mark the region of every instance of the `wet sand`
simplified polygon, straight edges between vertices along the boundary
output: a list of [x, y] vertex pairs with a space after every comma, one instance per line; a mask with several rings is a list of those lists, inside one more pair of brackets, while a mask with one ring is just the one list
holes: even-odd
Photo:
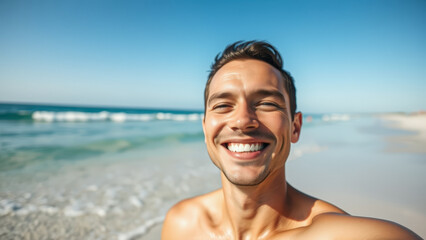
[[[0, 174], [0, 239], [146, 239], [159, 239], [162, 220], [168, 209], [179, 200], [201, 194], [206, 191], [213, 190], [219, 186], [219, 181], [211, 181], [218, 171], [210, 163], [204, 150], [202, 142], [190, 142], [176, 145], [169, 144], [166, 152], [164, 147], [153, 147], [149, 150], [121, 153], [99, 159], [88, 160], [66, 164], [61, 169], [41, 170], [34, 174]], [[32, 168], [29, 172], [34, 173]], [[205, 183], [200, 186], [199, 182]]]

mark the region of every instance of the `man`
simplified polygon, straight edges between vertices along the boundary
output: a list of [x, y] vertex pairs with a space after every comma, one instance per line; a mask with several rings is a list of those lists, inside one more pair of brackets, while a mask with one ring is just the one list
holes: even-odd
[[375, 219], [350, 216], [338, 207], [300, 192], [287, 183], [285, 177], [285, 164], [290, 151], [290, 145], [298, 141], [302, 125], [302, 114], [296, 111], [295, 89], [292, 77], [282, 69], [283, 65], [281, 57], [277, 50], [268, 43], [255, 41], [234, 43], [226, 48], [222, 54], [217, 56], [211, 70], [205, 89], [205, 116], [203, 120], [203, 127], [207, 149], [212, 161], [221, 171], [222, 189], [200, 196], [180, 202], [170, 209], [163, 226], [162, 239], [319, 239], [421, 239], [411, 231], [391, 222]]

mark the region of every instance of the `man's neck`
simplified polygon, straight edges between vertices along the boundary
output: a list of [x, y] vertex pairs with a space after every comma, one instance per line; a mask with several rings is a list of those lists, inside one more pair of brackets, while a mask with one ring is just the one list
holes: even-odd
[[256, 239], [265, 237], [279, 227], [285, 224], [286, 220], [285, 216], [289, 209], [285, 207], [288, 206], [287, 183], [286, 184], [284, 168], [270, 174], [266, 180], [255, 186], [238, 186], [230, 183], [222, 173], [222, 181], [224, 197], [224, 208], [223, 208], [225, 220], [230, 223], [235, 239]]

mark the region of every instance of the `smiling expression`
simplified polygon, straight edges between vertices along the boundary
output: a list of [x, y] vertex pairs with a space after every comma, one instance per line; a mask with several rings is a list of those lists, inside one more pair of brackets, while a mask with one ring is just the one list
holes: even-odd
[[297, 113], [292, 121], [290, 112], [289, 97], [285, 90], [283, 77], [279, 71], [267, 63], [257, 60], [249, 59], [247, 60], [234, 60], [223, 66], [214, 76], [210, 84], [203, 127], [208, 152], [213, 162], [222, 172], [229, 181], [237, 185], [256, 185], [260, 183], [273, 171], [284, 171], [284, 165], [290, 150], [290, 142], [297, 142], [300, 131], [301, 120], [301, 114]]

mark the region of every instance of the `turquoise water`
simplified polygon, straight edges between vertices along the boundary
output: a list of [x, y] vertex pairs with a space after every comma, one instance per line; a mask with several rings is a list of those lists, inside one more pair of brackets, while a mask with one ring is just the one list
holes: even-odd
[[202, 111], [187, 111], [156, 109], [104, 108], [34, 105], [0, 104], [0, 171], [6, 171], [49, 162], [83, 160], [90, 157], [148, 147], [168, 142], [198, 141], [203, 139], [201, 123]]

